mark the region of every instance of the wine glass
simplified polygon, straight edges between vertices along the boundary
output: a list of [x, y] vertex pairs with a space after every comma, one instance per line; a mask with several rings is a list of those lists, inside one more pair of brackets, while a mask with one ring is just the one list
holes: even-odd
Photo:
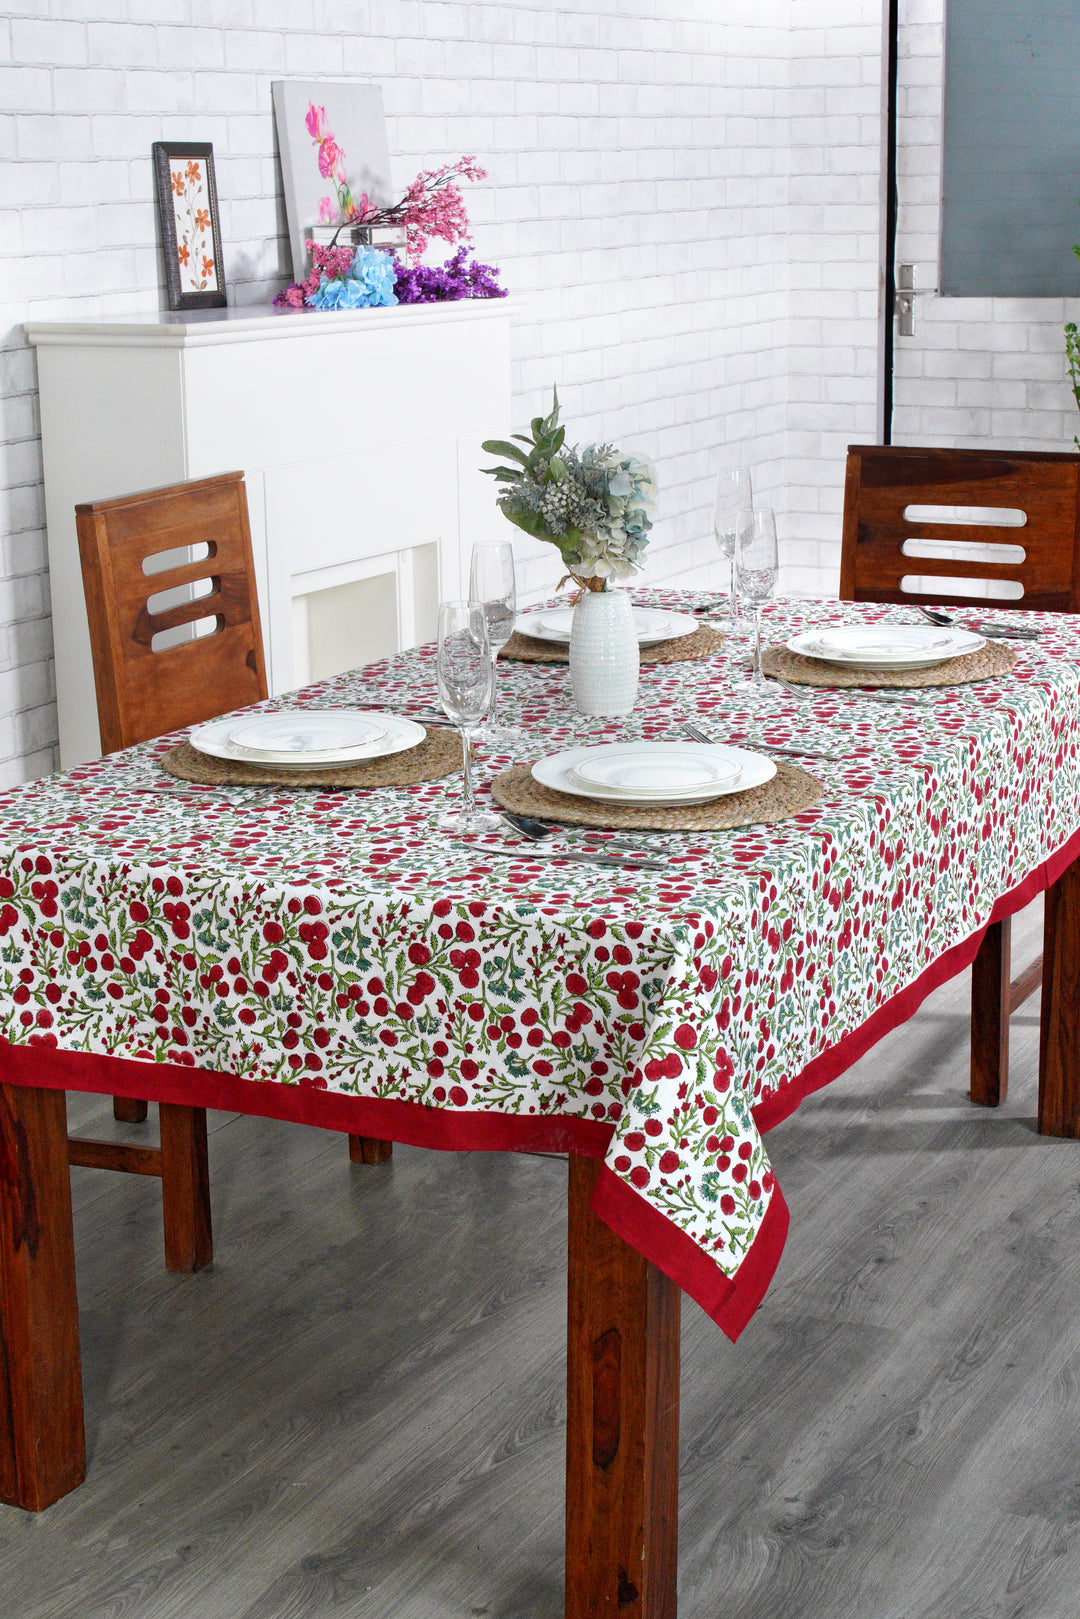
[[773, 695], [765, 682], [761, 661], [761, 608], [775, 593], [778, 574], [778, 555], [774, 512], [767, 509], [756, 511], [742, 509], [737, 513], [736, 524], [735, 574], [739, 594], [753, 612], [755, 637], [753, 674], [745, 693], [758, 702]]
[[493, 667], [488, 640], [484, 604], [472, 601], [451, 601], [440, 605], [438, 627], [437, 678], [440, 701], [447, 716], [461, 731], [463, 756], [463, 808], [443, 813], [437, 823], [440, 830], [456, 833], [481, 833], [496, 830], [501, 824], [499, 815], [476, 809], [472, 770], [472, 732], [487, 713], [492, 699]]
[[477, 738], [487, 744], [514, 744], [522, 739], [515, 729], [501, 724], [498, 715], [498, 688], [496, 660], [500, 651], [512, 635], [516, 616], [516, 590], [513, 548], [510, 542], [476, 542], [472, 549], [469, 598], [483, 605], [492, 667], [492, 701], [487, 721], [477, 732]]
[[729, 564], [728, 594], [729, 626], [732, 635], [738, 630], [739, 603], [735, 574], [736, 520], [739, 511], [753, 509], [751, 477], [749, 469], [741, 466], [724, 467], [717, 473], [714, 512], [714, 533], [721, 555]]

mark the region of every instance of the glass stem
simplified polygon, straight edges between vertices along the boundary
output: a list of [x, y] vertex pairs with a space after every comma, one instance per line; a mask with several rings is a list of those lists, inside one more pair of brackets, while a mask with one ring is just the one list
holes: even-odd
[[463, 726], [461, 732], [463, 759], [463, 783], [464, 813], [471, 816], [475, 810], [475, 805], [472, 766], [472, 738], [469, 729]]
[[761, 658], [761, 607], [755, 604], [754, 611], [754, 629], [755, 635], [754, 658], [754, 668], [753, 679], [755, 687], [760, 688], [764, 686], [764, 677]]
[[487, 723], [489, 730], [493, 732], [499, 724], [498, 707], [498, 687], [497, 672], [498, 648], [492, 652], [492, 698]]
[[729, 607], [732, 633], [737, 632], [739, 621], [739, 608], [736, 578], [736, 562], [735, 553], [733, 548], [730, 565]]

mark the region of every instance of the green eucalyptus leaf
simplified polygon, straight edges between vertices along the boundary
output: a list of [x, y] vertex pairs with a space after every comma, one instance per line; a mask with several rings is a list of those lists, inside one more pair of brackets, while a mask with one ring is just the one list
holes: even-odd
[[503, 507], [503, 513], [510, 522], [535, 538], [543, 539], [549, 539], [544, 522], [538, 513], [526, 510], [515, 510]]
[[483, 442], [482, 449], [487, 453], [519, 462], [522, 466], [527, 465], [528, 459], [526, 455], [513, 444], [503, 440], [489, 440]]

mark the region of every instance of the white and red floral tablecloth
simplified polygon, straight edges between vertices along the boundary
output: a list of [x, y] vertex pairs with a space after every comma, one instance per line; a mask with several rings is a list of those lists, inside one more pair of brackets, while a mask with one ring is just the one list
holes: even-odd
[[[1080, 850], [1080, 632], [1067, 616], [1030, 615], [1045, 631], [1009, 678], [923, 694], [908, 705], [885, 706], [848, 691], [781, 697], [762, 724], [725, 698], [723, 659], [643, 668], [639, 710], [593, 736], [670, 735], [686, 715], [731, 740], [812, 738], [841, 757], [807, 767], [827, 785], [820, 805], [779, 826], [664, 836], [662, 874], [554, 863], [530, 845], [515, 862], [434, 832], [434, 817], [460, 790], [460, 779], [361, 793], [255, 790], [187, 795], [148, 791], [164, 740], [14, 790], [0, 798], [0, 1078], [241, 1109], [433, 1146], [572, 1149], [605, 1159], [593, 1207], [682, 1285], [734, 1338], [762, 1297], [782, 1248], [788, 1219], [762, 1134], [912, 1010], [933, 985], [970, 961], [984, 925], [1048, 884]], [[504, 712], [531, 739], [522, 759], [567, 745], [569, 698], [565, 666], [500, 665]], [[434, 658], [430, 647], [306, 690], [298, 700], [315, 705], [434, 703]], [[806, 624], [911, 612], [803, 601], [771, 607], [765, 625], [772, 640]], [[638, 592], [639, 600], [686, 605], [686, 596]]]

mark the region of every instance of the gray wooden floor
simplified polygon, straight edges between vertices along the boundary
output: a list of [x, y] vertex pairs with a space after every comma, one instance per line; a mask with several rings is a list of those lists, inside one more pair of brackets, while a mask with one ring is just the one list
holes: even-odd
[[[561, 1611], [565, 1165], [556, 1160], [498, 1155], [444, 1155], [400, 1148], [387, 1168], [349, 1166], [343, 1137], [216, 1114], [211, 1148], [217, 1264], [199, 1278], [169, 1277], [162, 1268], [156, 1187], [143, 1179], [73, 1171], [90, 1466], [87, 1484], [38, 1518], [0, 1507], [0, 1614], [6, 1619], [437, 1619], [557, 1619]], [[1014, 1092], [996, 1115], [966, 1103], [966, 978], [936, 994], [919, 1015], [769, 1138], [792, 1214], [792, 1233], [771, 1295], [735, 1347], [692, 1304], [685, 1305], [680, 1615], [685, 1619], [1066, 1619], [1080, 1613], [1080, 1150], [1034, 1134], [1037, 998], [1014, 1019]], [[72, 1098], [79, 1127], [111, 1128], [102, 1104]]]

